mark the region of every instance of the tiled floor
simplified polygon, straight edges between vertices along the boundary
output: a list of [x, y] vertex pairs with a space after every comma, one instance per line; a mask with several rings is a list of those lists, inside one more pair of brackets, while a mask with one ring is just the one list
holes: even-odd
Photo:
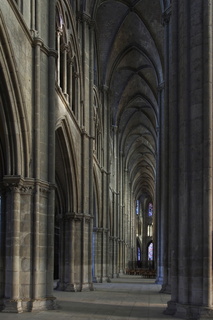
[[153, 280], [147, 279], [143, 279], [139, 276], [122, 276], [121, 278], [113, 279], [111, 283], [95, 284], [94, 286], [95, 290], [91, 292], [77, 292], [75, 293], [55, 291], [59, 307], [58, 310], [33, 313], [11, 314], [0, 313], [0, 319], [5, 320], [57, 320], [109, 320], [154, 320], [161, 319], [174, 320], [174, 318], [163, 314], [166, 306], [166, 302], [170, 299], [169, 295], [159, 293], [160, 286], [155, 284]]

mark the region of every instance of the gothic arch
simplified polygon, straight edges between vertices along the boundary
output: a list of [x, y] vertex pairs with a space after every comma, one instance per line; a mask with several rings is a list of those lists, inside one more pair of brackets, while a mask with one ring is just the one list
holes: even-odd
[[[75, 153], [74, 143], [72, 139], [72, 134], [70, 131], [66, 118], [59, 120], [56, 129], [56, 184], [63, 186], [63, 191], [67, 198], [65, 202], [64, 209], [67, 212], [73, 212], [77, 213], [79, 210], [79, 188], [77, 176], [77, 161]], [[61, 171], [61, 175], [62, 179], [58, 178]], [[63, 163], [63, 168], [61, 167]], [[59, 179], [61, 181], [59, 184]]]
[[4, 165], [4, 175], [21, 175], [25, 177], [29, 176], [29, 165], [30, 161], [29, 154], [29, 131], [26, 116], [26, 112], [23, 100], [19, 76], [16, 70], [16, 63], [14, 60], [14, 53], [10, 43], [8, 34], [2, 17], [0, 12], [0, 91], [0, 130], [1, 149], [5, 156], [1, 156]]
[[8, 225], [12, 225], [11, 213], [12, 201], [8, 191], [4, 186], [11, 178], [19, 181], [23, 178], [29, 177], [30, 165], [30, 133], [26, 117], [27, 113], [25, 108], [22, 90], [22, 84], [20, 80], [16, 65], [15, 56], [8, 32], [3, 19], [1, 11], [0, 12], [0, 289], [0, 299], [4, 297], [7, 286], [7, 280], [8, 260], [8, 249], [6, 245], [8, 241]]
[[[72, 291], [71, 279], [68, 286], [66, 279], [70, 277], [70, 275], [73, 271], [73, 264], [75, 253], [75, 249], [73, 246], [73, 236], [74, 232], [73, 227], [73, 222], [75, 217], [79, 212], [78, 200], [79, 190], [77, 179], [77, 162], [71, 133], [66, 118], [64, 118], [59, 120], [56, 128], [56, 149], [55, 166], [56, 186], [55, 209], [55, 235], [54, 266], [54, 279], [59, 281], [54, 285], [62, 290]], [[66, 261], [69, 261], [69, 266], [66, 265]], [[71, 250], [73, 254], [70, 254]]]

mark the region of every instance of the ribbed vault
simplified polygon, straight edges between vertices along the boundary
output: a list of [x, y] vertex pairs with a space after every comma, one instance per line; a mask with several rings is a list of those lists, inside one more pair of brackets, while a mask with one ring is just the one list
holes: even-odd
[[161, 16], [162, 12], [168, 4], [164, 1], [154, 0], [150, 2], [149, 0], [102, 0], [90, 5], [96, 25], [96, 36], [99, 66], [99, 80], [100, 84], [105, 85], [109, 88], [109, 102], [111, 109], [112, 126], [118, 127], [118, 141], [119, 153], [123, 155], [125, 168], [129, 171], [129, 177], [136, 198], [145, 195], [153, 199], [155, 189], [157, 144], [159, 120], [159, 98], [158, 87], [163, 81], [163, 40], [164, 36]]

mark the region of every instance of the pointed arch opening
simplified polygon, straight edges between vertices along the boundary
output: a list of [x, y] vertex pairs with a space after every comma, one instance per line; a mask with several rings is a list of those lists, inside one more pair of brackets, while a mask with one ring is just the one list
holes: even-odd
[[77, 211], [78, 213], [78, 205], [77, 194], [78, 196], [76, 177], [76, 162], [72, 145], [70, 140], [71, 135], [68, 129], [66, 122], [62, 121], [61, 125], [56, 129], [56, 150], [55, 167], [56, 185], [55, 208], [55, 223], [54, 246], [54, 286], [59, 289], [69, 291], [65, 285], [72, 282], [71, 275], [73, 272], [73, 265], [74, 253], [70, 251], [73, 249], [73, 235], [72, 222]]

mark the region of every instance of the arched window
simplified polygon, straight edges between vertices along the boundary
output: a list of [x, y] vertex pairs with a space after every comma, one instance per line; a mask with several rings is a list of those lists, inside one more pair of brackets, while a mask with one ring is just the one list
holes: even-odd
[[56, 67], [57, 75], [57, 80], [58, 86], [62, 88], [63, 90], [63, 73], [64, 59], [63, 48], [65, 45], [65, 37], [64, 39], [65, 34], [64, 25], [64, 21], [62, 15], [59, 11], [60, 10], [56, 9], [56, 49], [58, 54], [57, 63], [57, 69]]
[[148, 261], [153, 261], [154, 260], [153, 257], [154, 259], [153, 248], [153, 242], [151, 242], [148, 247]]
[[137, 248], [137, 260], [140, 261], [141, 259], [141, 250], [139, 246]]
[[149, 225], [147, 227], [147, 235], [148, 237], [152, 237], [153, 235], [153, 224]]
[[139, 215], [140, 209], [140, 201], [138, 200], [136, 200], [136, 215]]
[[152, 203], [149, 203], [148, 210], [148, 216], [151, 217], [153, 216], [153, 207]]
[[64, 8], [58, 7], [56, 11], [56, 49], [58, 54], [57, 65], [57, 75], [56, 75], [58, 87], [60, 88], [59, 92], [61, 93], [66, 100], [70, 108], [76, 117], [78, 117], [78, 106], [80, 98], [79, 97], [79, 73], [75, 47], [74, 35], [73, 35], [71, 19], [68, 14]]

